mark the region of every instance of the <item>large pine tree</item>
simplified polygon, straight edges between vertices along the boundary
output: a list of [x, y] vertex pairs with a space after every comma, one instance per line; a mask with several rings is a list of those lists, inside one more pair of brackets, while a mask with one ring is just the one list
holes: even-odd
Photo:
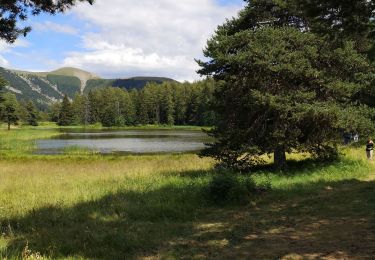
[[337, 145], [341, 131], [349, 130], [364, 133], [373, 126], [371, 119], [372, 111], [356, 98], [357, 94], [371, 85], [374, 77], [370, 63], [364, 54], [364, 49], [357, 48], [356, 42], [324, 30], [324, 25], [318, 26], [321, 20], [309, 17], [310, 11], [298, 1], [257, 0], [249, 2], [238, 18], [233, 19], [218, 28], [215, 34], [208, 42], [204, 54], [208, 61], [198, 61], [202, 68], [199, 72], [203, 75], [213, 76], [220, 83], [216, 90], [216, 100], [215, 109], [219, 117], [215, 129], [209, 133], [217, 139], [203, 154], [213, 157], [227, 166], [242, 169], [261, 162], [262, 155], [273, 153], [276, 167], [283, 168], [286, 164], [286, 152], [309, 152], [316, 157], [327, 159], [337, 156]]

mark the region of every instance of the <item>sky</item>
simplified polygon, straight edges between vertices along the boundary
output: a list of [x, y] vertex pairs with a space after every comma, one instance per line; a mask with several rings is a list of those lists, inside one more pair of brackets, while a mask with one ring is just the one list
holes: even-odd
[[94, 73], [103, 78], [123, 78], [135, 76], [159, 76], [168, 77], [182, 81], [191, 81], [200, 79], [196, 72], [198, 67], [194, 59], [201, 58], [207, 40], [214, 32], [218, 25], [223, 24], [227, 18], [235, 17], [244, 4], [243, 0], [103, 0], [96, 0], [95, 4], [82, 3], [65, 13], [52, 16], [44, 14], [34, 17], [30, 17], [26, 24], [31, 25], [34, 30], [25, 37], [20, 37], [12, 46], [0, 41], [0, 66], [15, 69], [34, 71], [49, 71], [62, 67], [75, 67]]

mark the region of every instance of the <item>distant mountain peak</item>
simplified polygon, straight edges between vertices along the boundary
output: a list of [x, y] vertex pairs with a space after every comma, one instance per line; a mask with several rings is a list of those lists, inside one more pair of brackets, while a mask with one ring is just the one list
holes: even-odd
[[92, 73], [78, 68], [70, 67], [63, 67], [61, 68], [60, 68], [50, 72], [47, 73], [49, 74], [53, 74], [57, 75], [68, 76], [83, 77], [91, 79], [100, 79], [100, 77]]
[[100, 77], [92, 73], [85, 71], [81, 69], [70, 67], [64, 67], [50, 72], [47, 74], [51, 74], [65, 76], [70, 76], [79, 78], [81, 82], [81, 92], [83, 92], [86, 86], [88, 80], [95, 79], [100, 79]]

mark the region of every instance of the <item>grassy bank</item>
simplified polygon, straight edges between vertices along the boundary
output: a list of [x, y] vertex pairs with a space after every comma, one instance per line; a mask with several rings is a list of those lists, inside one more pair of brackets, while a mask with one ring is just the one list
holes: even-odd
[[[13, 130], [26, 129], [50, 129], [48, 130], [55, 129], [94, 129], [101, 130], [105, 129], [124, 130], [195, 130], [210, 129], [210, 127], [204, 126], [194, 126], [188, 125], [184, 126], [174, 125], [143, 125], [133, 126], [111, 127], [103, 127], [100, 123], [88, 125], [83, 125], [63, 126], [59, 126], [53, 122], [39, 122], [39, 127], [34, 127], [25, 125], [13, 126], [12, 127]], [[0, 124], [0, 130], [6, 130], [8, 126], [4, 124]]]
[[[374, 166], [363, 159], [363, 150], [348, 149], [344, 158], [332, 164], [320, 164], [313, 161], [301, 161], [302, 157], [296, 156], [288, 171], [281, 174], [272, 172], [267, 167], [260, 169], [252, 176], [237, 176], [238, 180], [250, 179], [258, 184], [269, 184], [273, 188], [265, 193], [249, 194], [245, 204], [217, 206], [208, 199], [207, 192], [210, 181], [217, 174], [210, 159], [200, 158], [195, 155], [124, 156], [120, 157], [93, 155], [33, 156], [27, 152], [33, 148], [22, 150], [21, 145], [11, 149], [13, 156], [5, 155], [0, 161], [0, 259], [15, 259], [43, 257], [47, 259], [70, 259], [187, 258], [201, 258], [224, 259], [230, 258], [269, 259], [364, 258], [373, 256], [375, 252], [375, 181]], [[2, 143], [32, 143], [33, 138], [47, 137], [57, 133], [53, 130], [43, 130], [23, 129], [16, 133], [0, 132]], [[21, 151], [16, 157], [17, 149]]]

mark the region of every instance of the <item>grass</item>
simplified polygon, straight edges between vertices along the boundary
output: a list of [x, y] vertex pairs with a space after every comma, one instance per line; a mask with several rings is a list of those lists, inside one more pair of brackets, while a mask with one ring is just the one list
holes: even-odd
[[133, 126], [111, 127], [103, 127], [100, 123], [88, 125], [82, 125], [68, 126], [64, 127], [58, 126], [53, 122], [41, 122], [38, 128], [39, 129], [43, 128], [52, 129], [80, 129], [84, 128], [89, 129], [96, 129], [100, 130], [105, 129], [126, 130], [194, 130], [199, 131], [203, 129], [207, 129], [206, 130], [210, 129], [210, 127], [202, 126], [189, 126], [191, 125], [183, 126], [159, 125], [141, 125]]
[[273, 189], [266, 193], [250, 195], [248, 202], [240, 205], [215, 206], [207, 198], [207, 188], [216, 172], [210, 159], [200, 158], [193, 154], [175, 155], [129, 156], [102, 156], [73, 149], [66, 155], [56, 156], [31, 155], [33, 139], [54, 136], [57, 131], [46, 126], [37, 131], [33, 129], [22, 129], [8, 132], [0, 130], [2, 157], [0, 164], [0, 259], [91, 259], [129, 259], [133, 258], [168, 259], [242, 258], [247, 259], [318, 259], [372, 258], [375, 254], [375, 167], [364, 159], [363, 151], [359, 149], [348, 149], [340, 161], [329, 164], [321, 164], [298, 155], [291, 158], [290, 168], [284, 173], [271, 172], [267, 167], [261, 168], [252, 176], [237, 175], [239, 179], [251, 179], [258, 184], [270, 183]]

